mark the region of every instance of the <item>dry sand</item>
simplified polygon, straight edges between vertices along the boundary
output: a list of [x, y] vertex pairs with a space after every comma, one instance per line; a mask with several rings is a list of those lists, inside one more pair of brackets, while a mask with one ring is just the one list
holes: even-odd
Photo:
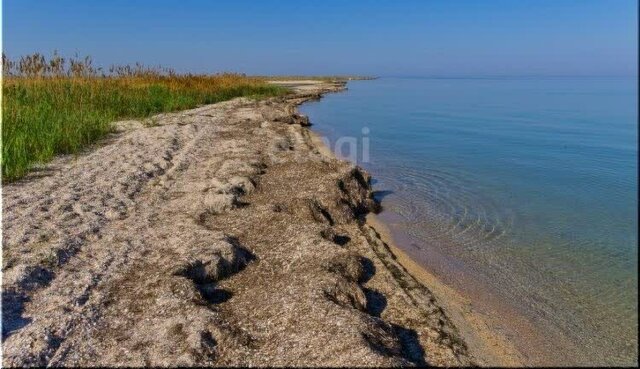
[[467, 347], [429, 289], [409, 274], [364, 217], [377, 209], [366, 172], [334, 157], [309, 132], [307, 118], [297, 113], [296, 106], [323, 93], [342, 90], [345, 85], [315, 82], [295, 86], [292, 96], [256, 101], [239, 99], [157, 117], [145, 122], [121, 122], [120, 132], [78, 157], [62, 157], [21, 181], [3, 187], [3, 365], [8, 366], [191, 366], [195, 365], [342, 366], [468, 365], [473, 363]]

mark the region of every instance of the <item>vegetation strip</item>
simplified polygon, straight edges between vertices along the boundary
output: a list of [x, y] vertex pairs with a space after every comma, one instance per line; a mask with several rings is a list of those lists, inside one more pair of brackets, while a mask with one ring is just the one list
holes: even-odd
[[73, 154], [113, 131], [112, 122], [123, 119], [148, 117], [158, 113], [182, 110], [243, 96], [255, 98], [285, 94], [287, 90], [283, 87], [268, 84], [264, 79], [235, 74], [199, 75], [177, 73], [170, 69], [158, 67], [151, 68], [138, 64], [131, 66], [112, 66], [106, 74], [101, 68], [95, 68], [90, 58], [68, 60], [57, 55], [47, 58], [40, 54], [20, 58], [18, 62], [9, 61], [3, 54], [2, 144], [2, 180], [13, 181], [22, 177], [37, 164], [47, 163], [57, 154]]

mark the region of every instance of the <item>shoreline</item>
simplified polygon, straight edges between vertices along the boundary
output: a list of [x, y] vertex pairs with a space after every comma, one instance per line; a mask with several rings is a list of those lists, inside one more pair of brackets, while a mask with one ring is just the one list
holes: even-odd
[[[378, 216], [369, 216], [378, 219], [375, 228], [381, 233], [390, 250], [413, 276], [434, 292], [440, 304], [445, 310], [466, 341], [470, 352], [481, 365], [532, 365], [537, 366], [562, 365], [562, 362], [572, 362], [576, 365], [587, 365], [594, 362], [606, 363], [610, 362], [607, 355], [590, 350], [578, 341], [560, 325], [555, 324], [563, 312], [551, 310], [547, 316], [536, 315], [529, 310], [525, 300], [508, 299], [508, 289], [500, 289], [500, 285], [492, 284], [481, 278], [474, 279], [474, 276], [483, 276], [472, 265], [468, 268], [452, 256], [443, 254], [438, 244], [430, 246], [428, 242], [404, 232], [401, 226], [396, 226], [397, 221], [393, 213], [384, 212]], [[318, 108], [305, 109], [313, 119], [315, 110], [327, 113], [318, 115], [320, 117], [332, 116], [344, 125], [350, 122], [332, 114], [340, 114], [341, 110], [336, 111], [328, 106], [326, 109]], [[329, 126], [323, 128], [340, 132], [339, 125]], [[341, 101], [337, 106], [344, 106], [345, 98], [335, 98]], [[566, 353], [562, 358], [557, 355], [558, 349]], [[360, 103], [358, 109], [366, 109], [366, 105]], [[587, 346], [592, 336], [586, 336]], [[384, 182], [391, 179], [387, 177], [380, 180]], [[371, 172], [374, 179], [377, 173]]]
[[[508, 338], [491, 327], [481, 313], [475, 312], [471, 307], [472, 303], [469, 298], [463, 296], [457, 291], [440, 280], [401, 249], [393, 238], [391, 230], [374, 212], [369, 212], [365, 219], [365, 224], [374, 230], [386, 247], [389, 257], [395, 259], [411, 277], [431, 291], [438, 300], [437, 304], [444, 309], [449, 318], [460, 332], [474, 360], [476, 365], [491, 366], [504, 366], [511, 367], [524, 365], [526, 360], [514, 345], [510, 342]], [[338, 159], [322, 139], [321, 135], [311, 129], [311, 138], [317, 149], [324, 154]]]
[[438, 299], [438, 302], [443, 308], [461, 334], [469, 348], [470, 352], [481, 366], [500, 366], [515, 367], [525, 365], [526, 359], [506, 336], [492, 327], [483, 314], [474, 310], [472, 300], [446, 284], [427, 269], [411, 258], [398, 244], [394, 239], [391, 231], [376, 214], [369, 214], [366, 221], [376, 229], [391, 252], [401, 265], [417, 280], [431, 290]]
[[262, 100], [239, 99], [155, 117], [156, 125], [128, 124], [118, 133], [78, 157], [59, 157], [44, 170], [3, 188], [3, 365], [107, 365], [156, 366], [160, 365], [347, 366], [466, 366], [475, 363], [459, 333], [428, 289], [407, 272], [363, 215], [377, 210], [367, 173], [322, 148], [296, 107], [306, 101], [345, 88], [343, 83], [300, 84], [293, 95]]
[[[480, 314], [473, 313], [470, 308], [471, 302], [455, 290], [442, 282], [438, 278], [407, 255], [396, 243], [389, 228], [379, 218], [375, 212], [368, 212], [364, 219], [364, 227], [370, 227], [376, 235], [376, 238], [383, 244], [379, 251], [385, 256], [396, 261], [406, 274], [432, 293], [438, 300], [435, 304], [444, 309], [448, 319], [452, 320], [456, 330], [462, 332], [462, 338], [470, 351], [469, 355], [474, 359], [474, 365], [511, 367], [524, 365], [525, 360], [520, 352], [509, 342], [508, 338], [492, 329]], [[347, 161], [337, 157], [323, 140], [321, 134], [309, 128], [311, 141], [322, 155], [328, 156], [341, 161]], [[281, 81], [282, 85], [290, 87], [301, 87], [293, 81]], [[313, 84], [317, 81], [303, 81], [302, 85]], [[329, 92], [343, 92], [339, 90]]]
[[[430, 290], [438, 300], [438, 303], [453, 322], [455, 327], [459, 330], [477, 364], [487, 366], [524, 366], [525, 360], [521, 354], [506, 337], [490, 327], [481, 314], [476, 313], [470, 308], [471, 302], [468, 298], [464, 297], [457, 291], [443, 283], [434, 275], [411, 258], [399, 247], [393, 238], [391, 231], [375, 213], [371, 212], [365, 217], [365, 224], [371, 227], [377, 234], [386, 247], [390, 257], [398, 261], [410, 276]], [[325, 155], [337, 158], [330, 148], [326, 146], [319, 133], [310, 129], [312, 140], [317, 149]]]

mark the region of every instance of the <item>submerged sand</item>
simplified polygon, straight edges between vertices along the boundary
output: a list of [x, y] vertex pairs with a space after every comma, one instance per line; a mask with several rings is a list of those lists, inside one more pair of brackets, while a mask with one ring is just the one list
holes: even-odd
[[344, 84], [315, 82], [289, 85], [296, 92], [289, 96], [257, 101], [242, 98], [177, 113], [160, 115], [150, 120], [119, 122], [120, 132], [81, 156], [62, 158], [3, 189], [3, 364], [7, 366], [41, 365], [159, 366], [244, 365], [277, 366], [341, 366], [468, 365], [475, 363], [464, 341], [431, 291], [407, 271], [365, 216], [377, 209], [366, 172], [336, 158], [309, 132], [307, 118], [297, 113], [296, 106], [323, 93], [343, 90]]

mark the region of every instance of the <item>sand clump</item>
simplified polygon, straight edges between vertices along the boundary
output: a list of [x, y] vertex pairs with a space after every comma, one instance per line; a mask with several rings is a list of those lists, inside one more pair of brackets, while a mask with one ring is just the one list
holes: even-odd
[[304, 83], [290, 96], [257, 101], [242, 98], [186, 111], [154, 117], [154, 125], [120, 124], [119, 132], [79, 157], [61, 157], [23, 180], [3, 187], [3, 364], [7, 366], [196, 366], [209, 365], [306, 366], [310, 365], [341, 366], [469, 365], [472, 361], [456, 331], [427, 288], [416, 281], [398, 263], [372, 227], [363, 221], [366, 214], [379, 209], [372, 195], [368, 173], [326, 154], [315, 144], [307, 127], [309, 120], [295, 111], [298, 104], [344, 88], [344, 84]]

